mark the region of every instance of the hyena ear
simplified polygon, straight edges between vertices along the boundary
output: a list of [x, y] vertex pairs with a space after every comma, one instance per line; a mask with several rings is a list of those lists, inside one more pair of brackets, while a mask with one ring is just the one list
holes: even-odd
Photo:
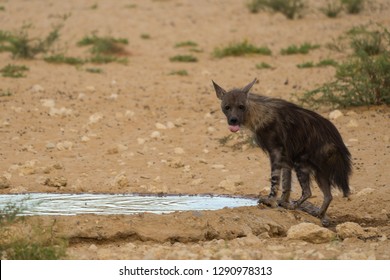
[[226, 93], [226, 91], [213, 81], [212, 81], [214, 88], [216, 92], [217, 97], [222, 100], [223, 97]]
[[244, 93], [248, 95], [248, 94], [250, 90], [257, 81], [256, 77], [252, 82], [245, 86], [242, 90]]

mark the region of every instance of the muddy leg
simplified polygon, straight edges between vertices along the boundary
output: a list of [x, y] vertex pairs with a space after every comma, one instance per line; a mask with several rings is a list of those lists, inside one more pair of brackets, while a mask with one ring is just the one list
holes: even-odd
[[271, 187], [270, 192], [267, 198], [260, 198], [258, 202], [260, 204], [264, 204], [266, 205], [274, 208], [278, 206], [277, 200], [276, 200], [279, 187], [280, 183], [280, 179], [282, 167], [281, 160], [281, 151], [276, 149], [270, 154], [271, 166]]
[[310, 181], [310, 169], [300, 164], [296, 164], [294, 168], [295, 168], [296, 174], [302, 190], [302, 194], [300, 198], [296, 201], [293, 202], [294, 207], [296, 208], [298, 207], [311, 196]]
[[317, 215], [321, 220], [323, 226], [327, 227], [330, 223], [329, 219], [326, 215], [326, 212], [333, 198], [331, 192], [331, 188], [330, 184], [328, 180], [324, 178], [317, 178], [317, 182], [324, 195], [324, 199], [321, 207]]
[[289, 209], [291, 208], [290, 200], [291, 186], [291, 168], [283, 168], [282, 171], [282, 195], [280, 200], [279, 201], [279, 205], [282, 207]]

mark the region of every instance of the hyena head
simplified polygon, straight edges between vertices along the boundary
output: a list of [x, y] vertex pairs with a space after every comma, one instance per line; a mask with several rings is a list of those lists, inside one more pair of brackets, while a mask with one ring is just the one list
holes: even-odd
[[216, 93], [217, 97], [221, 100], [221, 107], [223, 112], [226, 116], [230, 131], [235, 132], [239, 131], [241, 126], [245, 124], [247, 108], [248, 102], [247, 102], [250, 89], [255, 84], [257, 80], [255, 78], [253, 81], [241, 89], [235, 89], [228, 91], [225, 90], [213, 81], [212, 80]]

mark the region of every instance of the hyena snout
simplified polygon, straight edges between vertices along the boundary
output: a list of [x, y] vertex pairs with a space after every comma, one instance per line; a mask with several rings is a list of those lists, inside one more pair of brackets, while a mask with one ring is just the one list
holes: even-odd
[[228, 121], [229, 125], [238, 125], [239, 123], [239, 119], [236, 117], [229, 117]]

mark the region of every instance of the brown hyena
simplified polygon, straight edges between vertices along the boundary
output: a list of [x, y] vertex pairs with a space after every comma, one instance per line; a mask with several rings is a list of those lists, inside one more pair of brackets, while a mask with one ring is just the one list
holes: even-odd
[[[330, 225], [326, 216], [326, 212], [332, 200], [331, 187], [337, 187], [343, 192], [344, 196], [348, 196], [350, 191], [349, 184], [349, 177], [351, 173], [351, 163], [350, 154], [335, 126], [328, 120], [316, 113], [283, 100], [253, 94], [249, 92], [257, 79], [243, 88], [227, 91], [212, 81], [217, 95], [221, 102], [221, 109], [226, 116], [230, 131], [235, 132], [239, 131], [241, 127], [246, 127], [253, 133], [256, 143], [269, 155], [271, 166], [271, 188], [269, 197], [258, 201], [271, 206], [279, 205], [289, 209], [295, 209], [311, 196], [310, 181], [312, 175], [315, 179], [324, 196], [322, 205], [316, 214], [321, 220], [324, 226]], [[290, 203], [291, 181], [291, 170], [295, 171], [302, 190], [302, 196], [296, 201]], [[276, 199], [281, 177], [282, 179], [282, 194], [280, 200]]]

